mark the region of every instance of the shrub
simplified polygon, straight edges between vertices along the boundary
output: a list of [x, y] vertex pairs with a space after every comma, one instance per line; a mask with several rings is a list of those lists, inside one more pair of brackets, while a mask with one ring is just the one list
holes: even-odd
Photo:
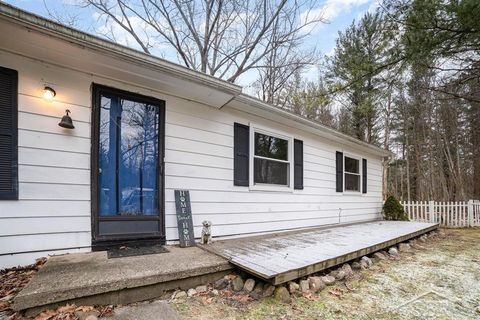
[[397, 199], [393, 196], [389, 196], [385, 202], [383, 208], [383, 213], [386, 220], [403, 221], [407, 221], [409, 220], [407, 215], [403, 207]]

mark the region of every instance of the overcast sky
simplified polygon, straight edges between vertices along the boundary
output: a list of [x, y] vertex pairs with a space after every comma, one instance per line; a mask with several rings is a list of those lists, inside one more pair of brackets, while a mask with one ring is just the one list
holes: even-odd
[[[323, 17], [327, 19], [330, 23], [317, 25], [312, 31], [304, 46], [308, 48], [316, 47], [322, 55], [331, 53], [335, 45], [335, 40], [339, 31], [343, 30], [360, 17], [367, 11], [371, 10], [376, 7], [377, 0], [327, 0], [319, 2], [317, 10], [323, 13]], [[53, 14], [63, 15], [66, 11], [71, 15], [78, 16], [78, 23], [76, 27], [93, 34], [97, 31], [90, 26], [97, 20], [97, 13], [91, 8], [79, 9], [70, 5], [79, 1], [74, 0], [6, 0], [6, 2], [20, 8], [48, 18], [51, 18], [47, 9]], [[256, 74], [249, 74], [239, 80], [241, 85], [248, 86], [255, 78]], [[305, 73], [306, 77], [313, 79], [317, 77], [317, 68], [312, 68]], [[117, 40], [123, 44], [136, 46], [131, 42], [126, 39], [122, 40], [120, 35]], [[163, 54], [163, 57], [174, 62], [174, 57]], [[162, 55], [158, 50], [155, 54]]]

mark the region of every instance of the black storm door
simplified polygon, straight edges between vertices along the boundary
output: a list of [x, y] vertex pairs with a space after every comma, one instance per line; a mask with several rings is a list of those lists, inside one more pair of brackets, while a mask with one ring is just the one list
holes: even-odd
[[164, 123], [165, 107], [163, 101], [97, 85], [93, 85], [93, 123], [92, 178], [93, 230], [93, 246], [108, 242], [114, 242], [164, 240], [164, 183], [163, 179], [164, 137]]

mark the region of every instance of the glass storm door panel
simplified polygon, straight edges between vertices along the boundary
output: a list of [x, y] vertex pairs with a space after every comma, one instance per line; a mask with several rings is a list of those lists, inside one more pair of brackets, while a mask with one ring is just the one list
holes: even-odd
[[142, 234], [147, 235], [158, 235], [161, 231], [161, 205], [162, 185], [160, 167], [162, 156], [159, 137], [163, 105], [158, 105], [121, 94], [117, 95], [107, 90], [103, 93], [101, 89], [96, 98], [99, 110], [98, 151], [98, 207], [97, 211], [98, 227], [98, 236], [116, 237], [120, 238]]

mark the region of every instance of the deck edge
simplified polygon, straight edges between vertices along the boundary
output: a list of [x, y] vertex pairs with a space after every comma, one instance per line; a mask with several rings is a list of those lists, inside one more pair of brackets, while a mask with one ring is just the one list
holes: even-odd
[[321, 262], [289, 271], [270, 278], [272, 284], [277, 285], [319, 272], [337, 265], [339, 265], [358, 258], [386, 248], [419, 236], [426, 233], [430, 232], [439, 228], [439, 224], [438, 223], [431, 226], [407, 234], [372, 246], [366, 247], [344, 255], [325, 260]]

